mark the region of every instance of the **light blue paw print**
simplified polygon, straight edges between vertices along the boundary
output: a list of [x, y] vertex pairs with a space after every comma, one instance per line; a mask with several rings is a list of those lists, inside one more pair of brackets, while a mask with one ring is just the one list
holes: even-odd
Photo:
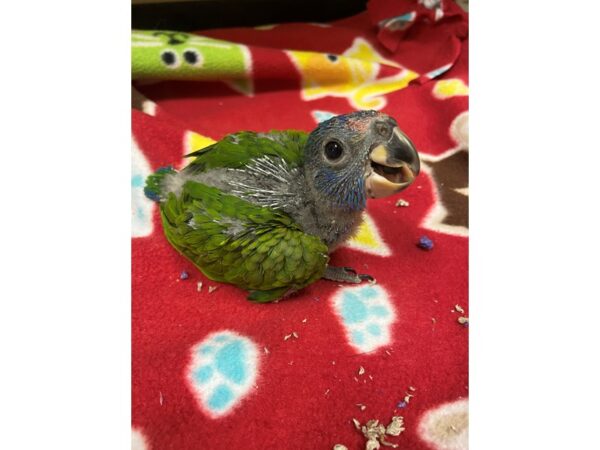
[[320, 123], [329, 119], [335, 116], [337, 114], [328, 111], [314, 110], [310, 112], [314, 120], [318, 123]]
[[207, 412], [210, 417], [217, 418], [227, 414], [240, 402], [254, 384], [257, 375], [259, 356], [256, 344], [249, 339], [231, 331], [220, 331], [210, 335], [192, 349], [192, 362], [188, 370], [188, 378], [191, 386], [203, 410]]
[[346, 332], [350, 344], [358, 353], [370, 352], [388, 344], [390, 340], [390, 327], [395, 319], [394, 309], [384, 289], [377, 285], [341, 288], [333, 298], [333, 306]]
[[132, 237], [142, 237], [150, 235], [153, 231], [152, 214], [154, 203], [145, 196], [143, 190], [146, 178], [151, 172], [151, 168], [145, 156], [134, 139], [132, 143], [131, 190], [132, 198], [131, 202], [132, 212]]

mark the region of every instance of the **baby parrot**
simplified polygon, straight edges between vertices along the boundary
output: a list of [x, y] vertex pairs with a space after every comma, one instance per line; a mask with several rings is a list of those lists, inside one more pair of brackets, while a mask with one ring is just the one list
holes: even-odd
[[359, 283], [372, 277], [358, 273], [350, 268], [330, 266], [328, 255], [353, 235], [359, 226], [367, 198], [386, 197], [410, 186], [420, 169], [419, 156], [412, 142], [400, 129], [393, 118], [375, 111], [360, 111], [334, 117], [321, 123], [310, 133], [292, 130], [263, 133], [244, 131], [228, 135], [215, 144], [186, 156], [195, 158], [180, 172], [164, 167], [146, 179], [145, 195], [159, 203], [164, 232], [169, 242], [210, 279], [233, 284], [250, 292], [248, 299], [260, 302], [270, 302], [286, 296], [322, 278], [339, 282]]

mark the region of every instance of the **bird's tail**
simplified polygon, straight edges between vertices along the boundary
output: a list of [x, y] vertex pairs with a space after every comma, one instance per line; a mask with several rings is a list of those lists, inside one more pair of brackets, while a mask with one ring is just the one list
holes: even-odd
[[162, 185], [162, 181], [166, 175], [176, 173], [172, 166], [168, 166], [159, 168], [155, 173], [150, 175], [146, 180], [146, 184], [144, 188], [144, 194], [151, 200], [158, 202], [161, 200]]

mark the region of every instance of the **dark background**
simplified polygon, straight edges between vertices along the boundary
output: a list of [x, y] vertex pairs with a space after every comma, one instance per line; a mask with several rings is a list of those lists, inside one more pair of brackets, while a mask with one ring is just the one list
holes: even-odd
[[132, 9], [132, 27], [136, 29], [163, 29], [185, 31], [214, 28], [245, 26], [289, 22], [325, 22], [354, 15], [366, 9], [367, 0], [187, 0], [183, 1], [161, 0], [133, 0]]

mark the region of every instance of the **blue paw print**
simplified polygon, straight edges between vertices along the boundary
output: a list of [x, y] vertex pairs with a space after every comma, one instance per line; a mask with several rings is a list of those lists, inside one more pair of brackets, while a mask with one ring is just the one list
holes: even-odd
[[390, 326], [395, 319], [394, 309], [386, 293], [382, 287], [376, 285], [372, 286], [350, 287], [341, 289], [333, 299], [334, 308], [340, 318], [345, 329], [350, 343], [358, 352], [369, 352], [388, 344], [390, 339]]
[[328, 111], [314, 110], [311, 113], [313, 117], [314, 120], [318, 123], [320, 123], [329, 119], [335, 116], [337, 114]]
[[132, 198], [131, 202], [132, 208], [132, 237], [141, 237], [150, 235], [153, 230], [152, 217], [152, 213], [154, 206], [153, 202], [146, 198], [143, 191], [146, 177], [151, 173], [151, 168], [145, 156], [134, 140], [132, 146], [132, 159], [131, 190]]
[[189, 377], [191, 385], [202, 407], [213, 417], [217, 417], [227, 414], [248, 392], [253, 385], [256, 378], [259, 353], [255, 344], [249, 339], [229, 331], [221, 331], [211, 335], [193, 348], [193, 359], [189, 371]]

